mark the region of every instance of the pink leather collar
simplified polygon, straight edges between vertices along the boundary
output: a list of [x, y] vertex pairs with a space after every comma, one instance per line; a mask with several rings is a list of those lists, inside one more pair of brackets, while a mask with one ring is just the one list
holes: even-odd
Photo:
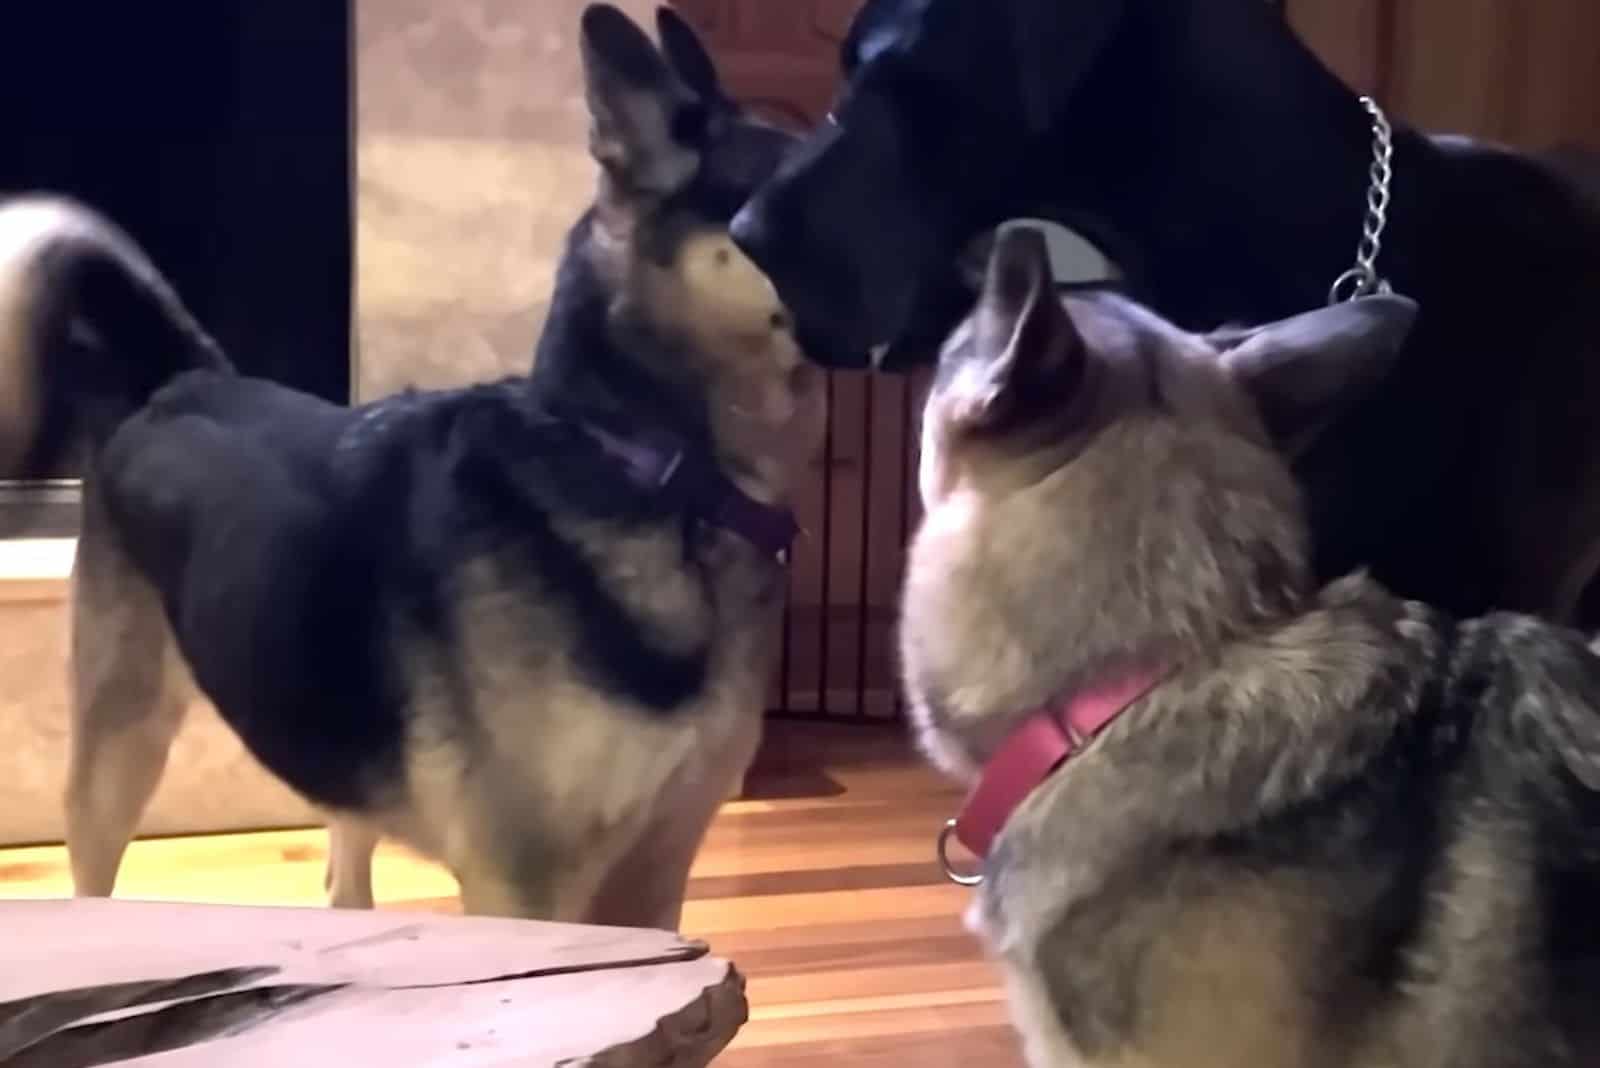
[[[948, 828], [967, 850], [980, 859], [986, 859], [993, 843], [1009, 818], [1030, 794], [1063, 764], [1079, 754], [1126, 709], [1151, 690], [1166, 673], [1150, 671], [1122, 674], [1073, 693], [1062, 702], [1037, 711], [1009, 736], [988, 762], [959, 815]], [[972, 883], [971, 879], [959, 878], [950, 873], [958, 882]], [[943, 856], [943, 842], [941, 838], [941, 861], [950, 869]]]

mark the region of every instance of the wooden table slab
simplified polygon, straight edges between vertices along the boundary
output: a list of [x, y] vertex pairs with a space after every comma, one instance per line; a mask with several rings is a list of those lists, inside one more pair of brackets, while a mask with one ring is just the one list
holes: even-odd
[[748, 1017], [743, 979], [732, 965], [709, 955], [706, 947], [663, 932], [386, 912], [208, 906], [111, 900], [0, 902], [0, 1068], [67, 1068], [114, 1063], [153, 1068], [365, 1068], [541, 1068], [547, 1066], [702, 1068], [723, 1049]]

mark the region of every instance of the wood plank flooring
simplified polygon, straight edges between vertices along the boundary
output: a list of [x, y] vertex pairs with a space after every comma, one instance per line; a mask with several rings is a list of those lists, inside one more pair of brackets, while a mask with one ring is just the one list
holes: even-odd
[[[997, 974], [960, 922], [970, 892], [944, 882], [932, 858], [934, 834], [959, 797], [910, 753], [900, 729], [823, 727], [783, 724], [774, 726], [743, 799], [724, 806], [693, 872], [683, 932], [710, 941], [714, 951], [735, 961], [748, 978], [752, 1019], [718, 1064], [727, 1068], [785, 1068], [881, 1066], [1020, 1068], [1021, 1059], [1007, 1019]], [[320, 829], [139, 841], [129, 850], [117, 891], [122, 897], [265, 905], [321, 904], [325, 838]], [[456, 912], [455, 883], [444, 871], [400, 848], [384, 844], [374, 864], [375, 889], [382, 908]], [[65, 853], [59, 845], [0, 850], [0, 898], [53, 897], [71, 893]]]

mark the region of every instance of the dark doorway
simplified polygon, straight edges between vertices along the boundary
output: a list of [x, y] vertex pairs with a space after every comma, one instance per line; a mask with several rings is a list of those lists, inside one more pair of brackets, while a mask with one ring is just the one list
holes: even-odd
[[[0, 34], [0, 192], [51, 190], [73, 194], [108, 214], [140, 241], [241, 369], [339, 401], [349, 400], [352, 297], [352, 0], [165, 0], [157, 4], [75, 0], [26, 0], [9, 5]], [[63, 479], [77, 474], [70, 460], [58, 460], [47, 469], [25, 472], [30, 479]]]

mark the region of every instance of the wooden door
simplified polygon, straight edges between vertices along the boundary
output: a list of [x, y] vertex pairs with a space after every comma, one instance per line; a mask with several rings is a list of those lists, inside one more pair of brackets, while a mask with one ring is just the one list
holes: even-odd
[[1290, 18], [1297, 29], [1357, 90], [1375, 94], [1395, 114], [1423, 129], [1483, 137], [1537, 152], [1565, 146], [1600, 150], [1600, 4], [1593, 0], [1288, 0]]
[[1422, 127], [1468, 133], [1536, 151], [1569, 144], [1600, 148], [1600, 4], [1594, 0], [1388, 0], [1392, 8], [1385, 29], [1391, 61], [1386, 88], [1399, 112]]

